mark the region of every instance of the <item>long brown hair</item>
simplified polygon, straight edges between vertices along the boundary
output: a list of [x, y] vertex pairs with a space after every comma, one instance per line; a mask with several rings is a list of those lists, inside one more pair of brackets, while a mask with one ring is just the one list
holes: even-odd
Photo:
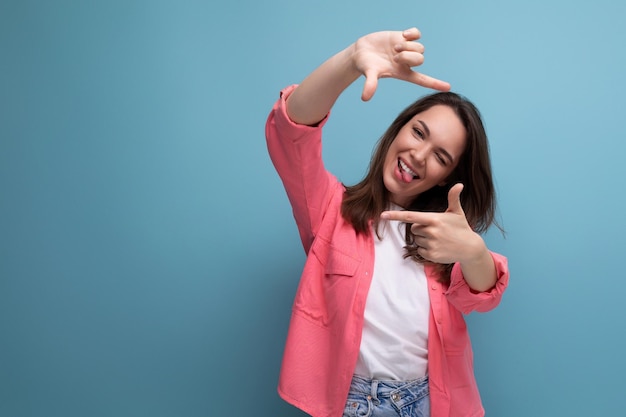
[[[462, 206], [468, 221], [473, 230], [479, 233], [485, 232], [495, 221], [496, 201], [487, 138], [480, 112], [467, 98], [453, 92], [440, 92], [423, 97], [406, 108], [400, 113], [380, 139], [374, 151], [367, 174], [357, 185], [346, 186], [341, 209], [342, 216], [356, 229], [357, 233], [370, 233], [370, 222], [377, 234], [380, 214], [387, 209], [390, 201], [390, 195], [383, 182], [383, 166], [388, 149], [400, 130], [417, 114], [423, 112], [436, 105], [444, 105], [453, 109], [466, 129], [466, 146], [457, 166], [442, 187], [438, 185], [418, 195], [406, 209], [415, 211], [444, 212], [448, 206], [448, 190], [455, 184], [460, 182], [465, 185], [460, 197]], [[413, 235], [410, 231], [410, 224], [406, 224], [406, 236], [405, 257], [409, 257], [420, 263], [429, 262], [418, 254]], [[452, 264], [437, 264], [441, 282], [449, 283]]]

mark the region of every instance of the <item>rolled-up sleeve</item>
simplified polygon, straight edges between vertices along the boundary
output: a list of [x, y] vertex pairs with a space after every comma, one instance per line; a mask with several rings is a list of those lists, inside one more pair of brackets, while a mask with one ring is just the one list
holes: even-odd
[[484, 292], [476, 292], [471, 289], [465, 280], [460, 266], [457, 262], [454, 266], [451, 273], [451, 280], [449, 288], [445, 294], [449, 302], [456, 308], [464, 314], [468, 314], [473, 311], [484, 312], [491, 310], [499, 304], [502, 298], [503, 294], [509, 283], [509, 271], [507, 258], [497, 253], [491, 252], [492, 257], [496, 268], [497, 280], [493, 288]]
[[298, 85], [291, 85], [281, 91], [280, 96], [269, 115], [266, 123], [265, 130], [267, 145], [271, 160], [282, 181], [291, 204], [304, 249], [308, 251], [328, 205], [334, 188], [340, 185], [334, 176], [326, 171], [322, 159], [322, 128], [328, 119], [328, 115], [315, 126], [300, 125], [292, 121], [286, 113], [286, 99]]

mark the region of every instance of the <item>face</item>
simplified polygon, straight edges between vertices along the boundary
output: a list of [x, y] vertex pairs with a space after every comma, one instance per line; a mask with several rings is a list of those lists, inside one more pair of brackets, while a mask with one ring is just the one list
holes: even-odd
[[444, 185], [446, 180], [456, 167], [462, 155], [466, 145], [466, 131], [460, 119], [450, 107], [442, 105], [436, 105], [423, 112], [417, 114], [401, 129], [391, 144], [386, 155], [383, 170], [383, 181], [386, 188], [391, 193], [391, 201], [403, 207], [408, 207], [414, 198], [421, 193], [437, 185]]

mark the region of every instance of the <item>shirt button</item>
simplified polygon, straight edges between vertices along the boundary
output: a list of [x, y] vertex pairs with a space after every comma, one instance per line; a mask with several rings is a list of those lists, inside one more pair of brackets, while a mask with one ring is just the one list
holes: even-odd
[[437, 288], [437, 286], [436, 285], [432, 285], [431, 288], [432, 290], [436, 290]]

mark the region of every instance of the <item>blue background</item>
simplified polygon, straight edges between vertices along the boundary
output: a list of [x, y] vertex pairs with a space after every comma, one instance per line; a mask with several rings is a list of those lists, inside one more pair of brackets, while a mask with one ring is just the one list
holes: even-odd
[[[470, 97], [483, 112], [491, 143], [502, 221], [507, 237], [491, 231], [486, 238], [491, 248], [508, 255], [513, 279], [501, 307], [488, 314], [472, 314], [468, 319], [476, 354], [476, 372], [488, 417], [622, 415], [626, 343], [623, 308], [626, 285], [623, 275], [626, 150], [623, 117], [626, 3], [612, 0], [506, 2], [491, 0], [468, 2], [284, 0], [230, 2], [142, 0], [58, 1], [0, 0], [0, 417], [144, 416], [303, 416], [278, 398], [275, 390], [291, 304], [304, 258], [286, 196], [265, 152], [263, 123], [281, 87], [298, 82], [322, 61], [366, 32], [419, 26], [428, 55], [422, 71], [451, 82], [454, 90]], [[426, 90], [385, 79], [370, 103], [359, 102], [362, 78], [341, 97], [327, 126], [325, 154], [328, 167], [344, 182], [353, 183], [363, 176], [374, 143], [394, 116]]]

